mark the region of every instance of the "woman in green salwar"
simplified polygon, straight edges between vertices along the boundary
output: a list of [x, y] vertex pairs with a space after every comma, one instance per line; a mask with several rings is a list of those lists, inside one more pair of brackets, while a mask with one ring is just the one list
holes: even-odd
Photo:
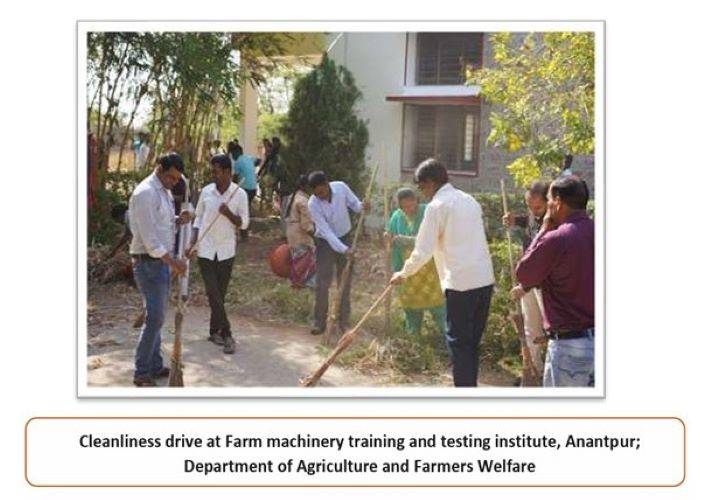
[[[414, 334], [420, 334], [424, 312], [429, 311], [441, 334], [444, 335], [446, 328], [446, 311], [445, 298], [442, 290], [433, 258], [418, 272], [404, 281], [399, 290], [399, 299], [405, 314], [405, 324], [406, 330]], [[393, 273], [401, 270], [405, 261], [412, 251], [415, 243], [415, 239], [424, 216], [426, 205], [420, 204], [414, 191], [409, 188], [400, 188], [396, 195], [399, 208], [394, 211], [388, 223], [387, 230], [388, 237], [392, 238], [392, 263]]]

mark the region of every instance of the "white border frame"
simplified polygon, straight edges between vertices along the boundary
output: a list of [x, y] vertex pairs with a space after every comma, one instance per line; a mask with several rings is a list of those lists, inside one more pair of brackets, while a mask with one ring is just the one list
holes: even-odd
[[[76, 150], [77, 167], [76, 234], [77, 249], [76, 272], [76, 320], [77, 342], [76, 372], [77, 398], [253, 398], [289, 397], [302, 398], [407, 398], [430, 397], [453, 398], [605, 398], [605, 351], [605, 138], [605, 21], [383, 21], [250, 21], [78, 21], [76, 33], [77, 56], [76, 63], [76, 119], [77, 123]], [[270, 31], [347, 32], [479, 31], [486, 32], [509, 31], [591, 31], [595, 33], [595, 75], [596, 79], [594, 168], [596, 197], [596, 287], [595, 388], [505, 388], [403, 387], [320, 387], [312, 388], [286, 387], [168, 388], [88, 387], [87, 382], [87, 217], [87, 150], [85, 140], [87, 136], [86, 111], [86, 89], [87, 33], [93, 31], [239, 31], [262, 32]]]

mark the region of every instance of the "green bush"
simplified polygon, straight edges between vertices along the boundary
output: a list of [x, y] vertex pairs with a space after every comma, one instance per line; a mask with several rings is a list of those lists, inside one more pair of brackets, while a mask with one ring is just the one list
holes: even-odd
[[136, 186], [147, 174], [143, 172], [127, 171], [111, 171], [103, 174], [101, 185], [104, 187], [96, 192], [95, 203], [88, 215], [89, 243], [111, 245], [123, 230], [121, 224], [111, 218], [111, 210], [114, 205], [121, 203], [128, 203], [130, 195]]
[[[506, 240], [495, 240], [489, 243], [489, 247], [492, 258], [496, 282], [490, 308], [488, 321], [481, 346], [481, 358], [493, 363], [519, 356], [520, 344], [515, 330], [510, 320], [510, 314], [514, 307], [514, 303], [509, 296], [509, 292], [512, 286], [508, 253], [508, 245]], [[517, 259], [520, 254], [520, 246], [513, 242], [513, 258]]]
[[[502, 218], [504, 214], [501, 194], [497, 193], [477, 193], [472, 195], [481, 206], [488, 241], [505, 238], [505, 228], [502, 223]], [[507, 194], [508, 208], [513, 213], [526, 213], [526, 208], [524, 198], [521, 194], [511, 194]]]

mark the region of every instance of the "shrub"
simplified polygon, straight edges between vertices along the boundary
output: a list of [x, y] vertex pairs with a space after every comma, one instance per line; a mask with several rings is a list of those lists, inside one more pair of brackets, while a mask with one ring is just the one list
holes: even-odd
[[95, 204], [88, 215], [89, 221], [89, 244], [112, 244], [122, 231], [121, 225], [112, 219], [110, 214], [112, 206], [119, 203], [128, 203], [130, 195], [136, 186], [147, 174], [143, 172], [127, 171], [109, 171], [103, 174], [103, 180], [101, 184], [105, 189], [97, 190]]
[[326, 56], [317, 67], [296, 82], [288, 114], [282, 129], [286, 142], [286, 147], [282, 156], [286, 171], [294, 179], [301, 174], [320, 169], [325, 171], [332, 179], [345, 181], [354, 189], [360, 189], [361, 176], [365, 166], [365, 151], [368, 141], [368, 131], [365, 122], [356, 116], [354, 108], [362, 95], [356, 86], [350, 72], [345, 68], [337, 65]]
[[[508, 296], [512, 285], [509, 262], [507, 240], [495, 240], [489, 243], [489, 247], [492, 258], [496, 282], [487, 325], [481, 345], [481, 358], [492, 363], [496, 363], [506, 358], [514, 358], [519, 356], [520, 344], [515, 330], [510, 320], [510, 312], [514, 309], [513, 300]], [[515, 260], [520, 254], [520, 247], [513, 242], [513, 255]]]

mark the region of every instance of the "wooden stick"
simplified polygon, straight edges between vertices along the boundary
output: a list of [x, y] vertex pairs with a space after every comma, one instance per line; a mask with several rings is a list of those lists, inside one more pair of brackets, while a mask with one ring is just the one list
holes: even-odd
[[[392, 275], [392, 241], [388, 239], [384, 241], [385, 259], [385, 281], [389, 283]], [[391, 295], [389, 294], [386, 298], [384, 304], [384, 331], [386, 335], [390, 335], [391, 317]], [[384, 185], [384, 231], [388, 224], [390, 207], [389, 206], [389, 202], [388, 189]]]
[[[516, 309], [511, 313], [510, 318], [516, 330], [521, 346], [521, 355], [523, 364], [522, 375], [522, 386], [534, 386], [538, 385], [539, 377], [528, 346], [524, 330], [524, 319], [521, 313], [521, 302], [518, 298], [514, 303]], [[512, 286], [517, 286], [517, 281], [512, 252], [513, 252], [510, 229], [508, 226], [506, 233], [508, 244], [508, 254]], [[501, 177], [500, 182], [504, 216], [509, 213], [504, 181]]]
[[[506, 233], [508, 244], [508, 254], [511, 277], [511, 281], [514, 287], [517, 282], [514, 265], [513, 259], [512, 248], [512, 240], [511, 235], [510, 228], [506, 228]], [[506, 215], [509, 213], [506, 193], [504, 179], [501, 178], [500, 181], [502, 200], [504, 215]]]
[[[384, 177], [383, 193], [384, 209], [384, 224], [383, 231], [385, 231], [388, 225], [390, 214], [390, 205], [388, 183], [388, 166], [386, 162], [386, 151], [384, 142], [382, 152], [382, 157]], [[390, 239], [384, 241], [385, 259], [385, 279], [388, 284], [392, 275], [392, 241]], [[391, 321], [391, 294], [386, 297], [384, 304], [384, 332], [386, 336], [390, 335]]]
[[[332, 306], [329, 311], [325, 332], [323, 336], [323, 343], [328, 346], [335, 335], [338, 327], [337, 323], [340, 315], [341, 307], [341, 300], [344, 289], [350, 277], [353, 257], [348, 258], [340, 279], [337, 284], [337, 288], [333, 297]], [[359, 237], [362, 231], [363, 223], [365, 215], [363, 208], [355, 229], [351, 248], [352, 250], [356, 250]], [[368, 201], [371, 194], [380, 165], [380, 163], [377, 163], [372, 173], [363, 201]]]
[[351, 344], [358, 334], [361, 327], [371, 314], [393, 289], [393, 285], [389, 284], [354, 327], [343, 335], [339, 340], [334, 350], [318, 369], [312, 374], [304, 378], [300, 379], [299, 383], [301, 386], [308, 387], [314, 386], [342, 352]]

